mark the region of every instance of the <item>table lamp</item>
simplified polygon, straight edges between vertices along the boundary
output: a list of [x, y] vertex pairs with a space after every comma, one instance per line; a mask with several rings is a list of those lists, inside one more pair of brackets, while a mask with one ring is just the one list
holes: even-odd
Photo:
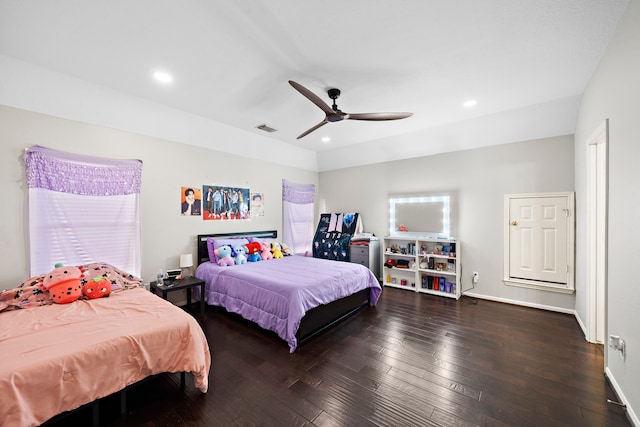
[[186, 278], [191, 277], [191, 268], [193, 265], [193, 258], [191, 253], [187, 254], [181, 254], [180, 257], [180, 265], [182, 278]]

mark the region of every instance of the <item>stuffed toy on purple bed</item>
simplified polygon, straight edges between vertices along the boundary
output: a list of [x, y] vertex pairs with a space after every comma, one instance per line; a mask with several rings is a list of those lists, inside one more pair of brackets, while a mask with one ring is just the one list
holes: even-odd
[[217, 264], [221, 266], [231, 266], [235, 265], [235, 261], [232, 255], [233, 251], [231, 245], [224, 245], [217, 248], [214, 252], [218, 260]]

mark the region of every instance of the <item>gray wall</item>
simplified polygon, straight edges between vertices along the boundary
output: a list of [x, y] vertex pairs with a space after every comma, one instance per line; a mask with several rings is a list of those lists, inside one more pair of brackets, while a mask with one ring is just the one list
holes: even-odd
[[487, 298], [518, 303], [573, 313], [576, 296], [503, 285], [504, 194], [574, 191], [574, 156], [572, 135], [457, 152], [324, 172], [319, 175], [319, 203], [321, 212], [360, 212], [365, 229], [381, 237], [389, 234], [389, 195], [431, 195], [447, 193], [452, 196], [452, 235], [460, 239], [462, 262], [462, 290], [471, 288], [471, 273], [476, 270], [481, 278], [472, 293]]
[[[180, 253], [196, 253], [196, 234], [207, 233], [275, 229], [281, 231], [282, 216], [281, 201], [281, 183], [283, 178], [300, 183], [317, 184], [317, 173], [193, 146], [181, 144], [104, 127], [27, 111], [0, 105], [0, 198], [4, 203], [0, 225], [0, 258], [4, 272], [0, 279], [0, 289], [15, 287], [28, 277], [28, 232], [27, 197], [23, 159], [24, 149], [36, 144], [59, 150], [110, 158], [134, 158], [143, 160], [143, 173], [141, 195], [142, 277], [145, 281], [153, 280], [158, 270], [178, 267]], [[180, 186], [198, 186], [210, 184], [250, 187], [252, 191], [265, 193], [265, 216], [245, 221], [204, 221], [199, 217], [184, 217], [179, 214]], [[234, 142], [240, 145], [243, 140], [239, 139]]]
[[[576, 187], [580, 195], [586, 191], [587, 139], [605, 119], [609, 118], [609, 141], [608, 264], [606, 314], [607, 333], [621, 336], [626, 342], [627, 350], [625, 360], [605, 346], [607, 373], [629, 406], [637, 412], [640, 408], [640, 334], [637, 315], [640, 304], [640, 283], [637, 267], [640, 256], [640, 234], [635, 223], [640, 217], [640, 195], [638, 190], [640, 181], [640, 120], [638, 102], [640, 94], [640, 1], [631, 1], [596, 71], [584, 93], [575, 138]], [[578, 280], [584, 281], [586, 277], [586, 223], [583, 216], [577, 227]], [[586, 316], [587, 299], [585, 294], [577, 293], [576, 309], [581, 318]], [[585, 211], [585, 197], [578, 197], [579, 211]], [[637, 414], [632, 409], [631, 414], [636, 425], [640, 425]]]

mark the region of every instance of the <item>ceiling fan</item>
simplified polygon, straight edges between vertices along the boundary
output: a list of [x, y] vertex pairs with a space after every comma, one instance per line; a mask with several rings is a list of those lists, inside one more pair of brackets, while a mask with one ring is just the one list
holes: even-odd
[[401, 119], [409, 117], [414, 113], [403, 112], [397, 113], [384, 112], [376, 113], [358, 113], [352, 114], [341, 112], [336, 104], [336, 100], [342, 92], [338, 89], [332, 88], [328, 90], [328, 97], [334, 101], [331, 107], [320, 98], [308, 89], [296, 82], [289, 80], [290, 85], [292, 86], [304, 96], [325, 112], [326, 116], [323, 121], [298, 136], [297, 139], [300, 139], [324, 125], [330, 122], [337, 122], [348, 119], [355, 120], [380, 121]]

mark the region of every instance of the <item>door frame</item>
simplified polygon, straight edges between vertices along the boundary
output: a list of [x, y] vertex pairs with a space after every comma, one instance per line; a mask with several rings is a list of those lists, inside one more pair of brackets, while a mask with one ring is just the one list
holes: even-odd
[[587, 252], [587, 291], [586, 295], [587, 321], [586, 339], [590, 342], [603, 344], [606, 340], [606, 303], [607, 281], [607, 220], [608, 198], [608, 119], [606, 119], [592, 134], [587, 140], [587, 239], [588, 243]]

